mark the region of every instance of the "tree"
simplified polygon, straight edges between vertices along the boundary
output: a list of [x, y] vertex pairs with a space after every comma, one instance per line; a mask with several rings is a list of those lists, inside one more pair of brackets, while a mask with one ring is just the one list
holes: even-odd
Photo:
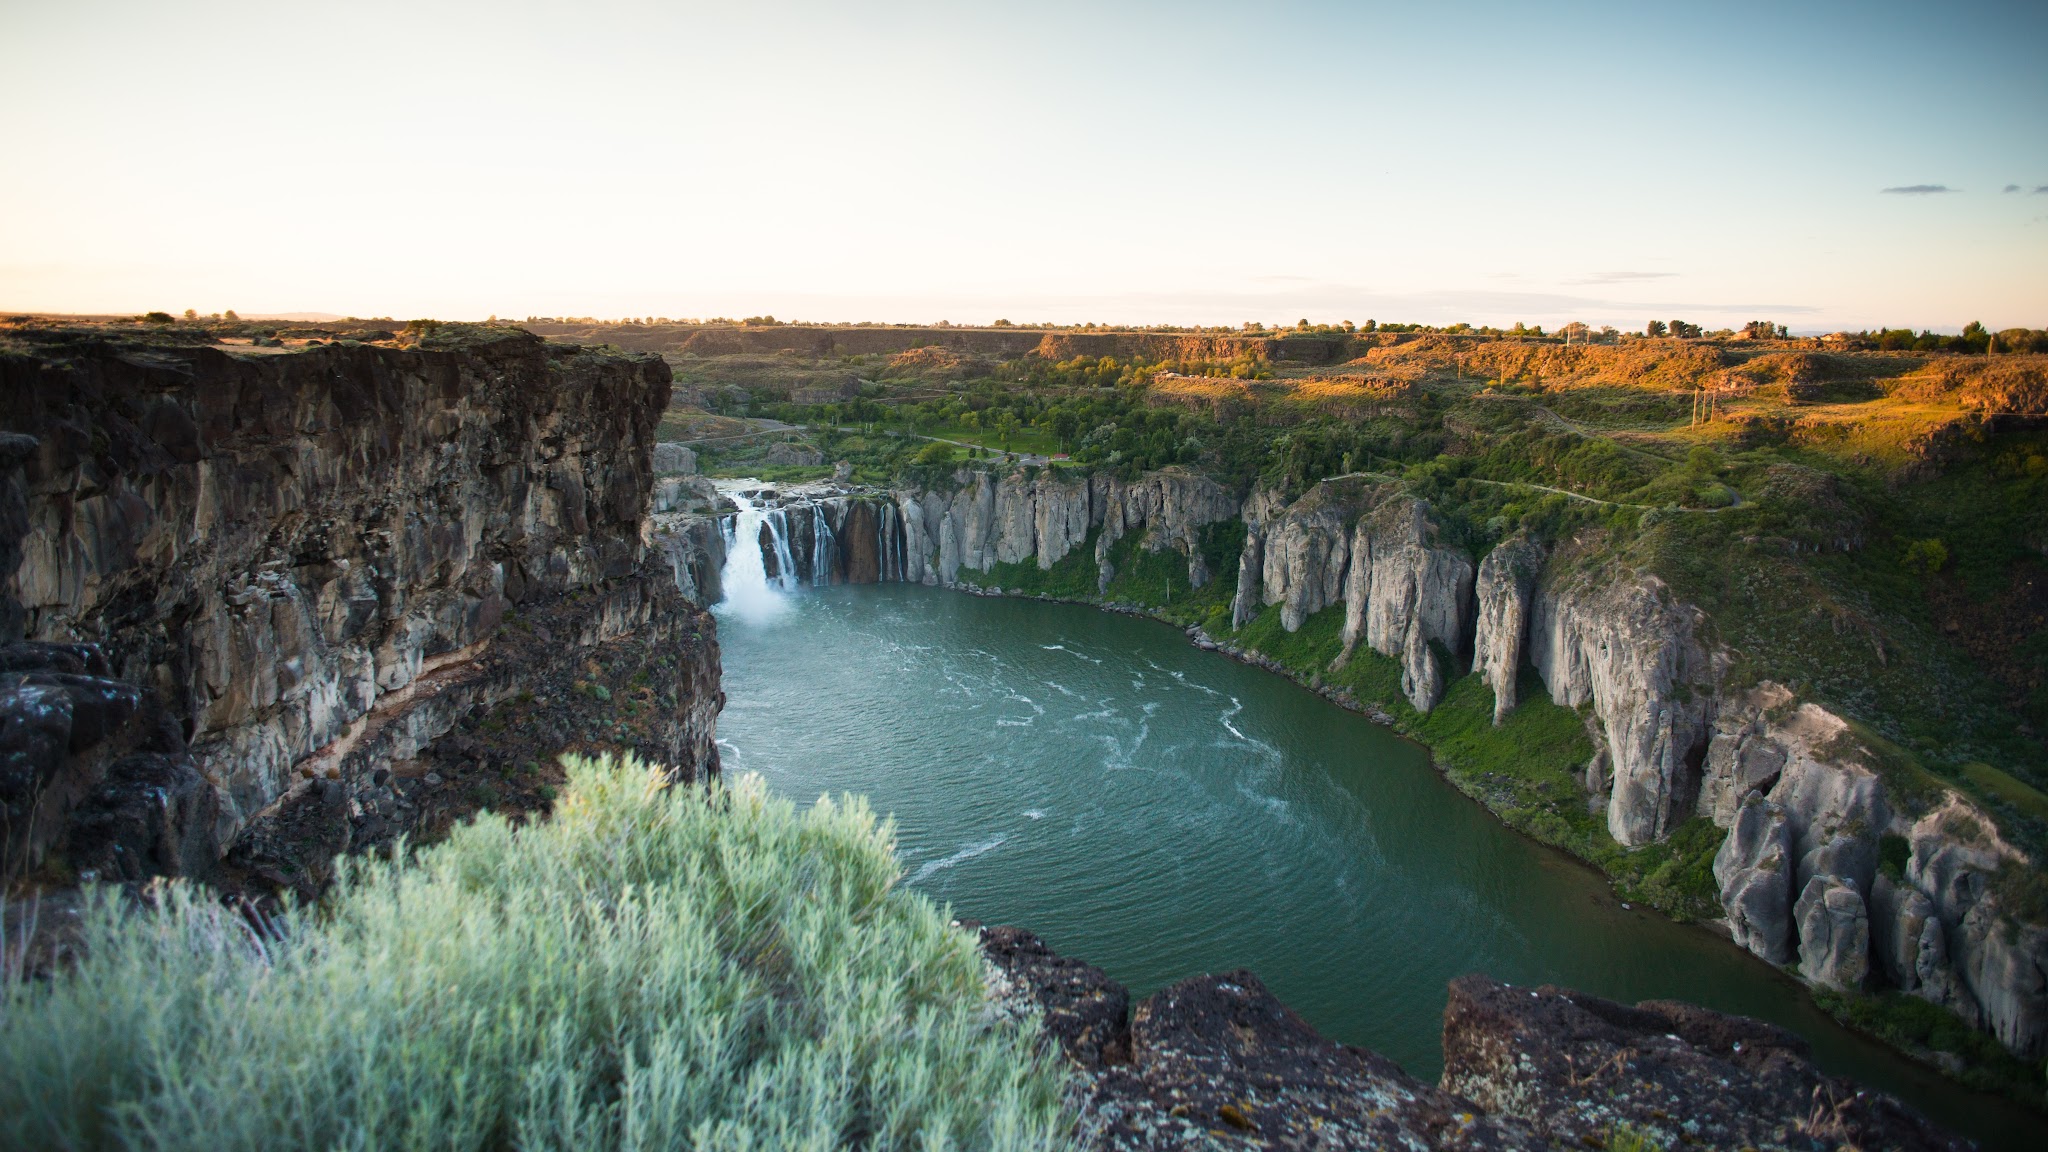
[[161, 324], [173, 323], [174, 319], [169, 313], [161, 311], [149, 311], [142, 318], [146, 323]]
[[188, 321], [194, 321], [198, 319], [198, 315], [195, 308], [187, 308], [183, 314], [184, 319]]
[[1007, 452], [1012, 434], [1019, 428], [1019, 422], [1014, 413], [1008, 410], [1003, 410], [996, 417], [994, 423], [994, 429], [998, 435], [1003, 447]]
[[239, 322], [240, 318], [234, 310], [230, 309], [223, 312], [223, 320], [230, 322]]
[[1674, 337], [1685, 339], [1697, 339], [1703, 334], [1700, 326], [1679, 320], [1673, 320], [1669, 322], [1669, 333]]
[[1063, 451], [1067, 449], [1080, 424], [1080, 418], [1073, 412], [1064, 408], [1057, 408], [1051, 414], [1050, 423], [1059, 445]]
[[1652, 320], [1647, 323], [1644, 336], [1653, 338], [1666, 336], [1667, 332], [1667, 325], [1661, 320]]
[[1948, 562], [1949, 553], [1944, 542], [1938, 538], [1910, 541], [1903, 555], [1903, 562], [1906, 567], [1928, 577], [1942, 570]]
[[935, 441], [925, 445], [916, 456], [915, 462], [920, 465], [941, 465], [953, 463], [954, 458], [954, 446], [941, 442]]

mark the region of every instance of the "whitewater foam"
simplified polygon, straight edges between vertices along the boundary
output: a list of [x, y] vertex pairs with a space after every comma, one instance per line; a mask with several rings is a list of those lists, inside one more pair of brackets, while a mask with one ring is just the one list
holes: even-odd
[[981, 843], [967, 845], [947, 857], [925, 863], [910, 878], [908, 882], [913, 885], [940, 871], [947, 870], [998, 848], [1009, 838], [1008, 834], [1002, 834]]

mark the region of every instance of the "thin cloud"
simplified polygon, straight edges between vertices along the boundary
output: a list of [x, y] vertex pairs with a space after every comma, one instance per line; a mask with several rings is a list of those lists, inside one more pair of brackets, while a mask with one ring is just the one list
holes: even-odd
[[1592, 274], [1584, 278], [1568, 282], [1577, 285], [1584, 285], [1626, 283], [1674, 277], [1679, 274], [1671, 272], [1622, 271], [1613, 271]]
[[1916, 184], [1914, 185], [1887, 187], [1880, 191], [1885, 194], [1920, 195], [1947, 194], [1957, 191], [1944, 185], [1936, 184]]
[[2034, 195], [2048, 194], [2048, 185], [2037, 186], [2033, 191]]
[[2001, 191], [2007, 194], [2022, 192], [2022, 187], [2016, 184], [2008, 184]]

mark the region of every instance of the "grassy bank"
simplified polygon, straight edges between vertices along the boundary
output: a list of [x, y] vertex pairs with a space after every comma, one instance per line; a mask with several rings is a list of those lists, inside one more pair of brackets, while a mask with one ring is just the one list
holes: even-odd
[[0, 1146], [12, 1148], [803, 1148], [1061, 1148], [1072, 1123], [1061, 1102], [1064, 1070], [1025, 1027], [990, 1021], [976, 944], [926, 898], [900, 889], [891, 833], [860, 800], [798, 812], [750, 776], [723, 787], [669, 788], [640, 764], [577, 762], [551, 819], [518, 828], [487, 814], [406, 865], [354, 860], [325, 908], [288, 915], [277, 934], [261, 934], [198, 891], [173, 883], [150, 913], [101, 895], [89, 903], [78, 966], [49, 980], [10, 978], [0, 992]]

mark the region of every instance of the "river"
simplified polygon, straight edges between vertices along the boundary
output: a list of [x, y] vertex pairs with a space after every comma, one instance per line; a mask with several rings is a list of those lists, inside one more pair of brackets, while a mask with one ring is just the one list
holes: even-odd
[[718, 725], [727, 772], [759, 771], [778, 791], [804, 802], [824, 793], [861, 792], [895, 818], [908, 884], [971, 918], [1032, 928], [1060, 952], [1092, 961], [1141, 996], [1188, 975], [1247, 967], [1329, 1038], [1377, 1049], [1425, 1080], [1441, 1072], [1440, 1024], [1449, 979], [1476, 970], [1517, 984], [1557, 983], [1615, 999], [1676, 998], [1777, 1022], [1810, 1038], [1821, 1066], [1892, 1092], [1989, 1147], [2031, 1146], [2041, 1119], [2005, 1101], [1972, 1093], [1832, 1023], [1791, 979], [1707, 931], [1622, 905], [1599, 874], [1506, 828], [1435, 773], [1425, 750], [1274, 675], [1193, 648], [1176, 629], [1074, 605], [983, 598], [913, 585], [802, 590], [745, 611], [723, 610], [720, 625], [728, 703]]

